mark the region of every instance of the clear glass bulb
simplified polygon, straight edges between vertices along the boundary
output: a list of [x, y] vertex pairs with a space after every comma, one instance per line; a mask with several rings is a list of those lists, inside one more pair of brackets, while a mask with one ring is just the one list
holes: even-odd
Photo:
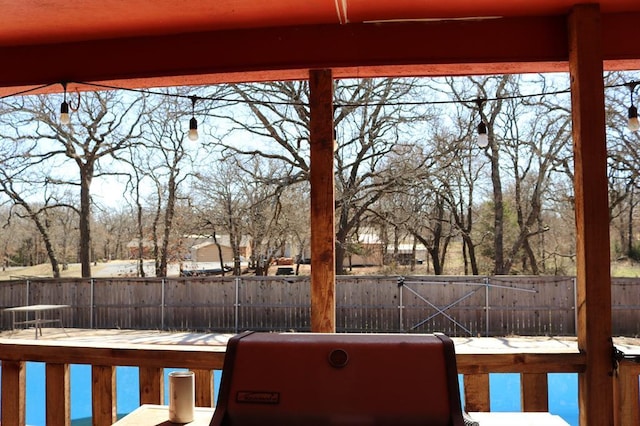
[[489, 141], [488, 136], [486, 124], [482, 121], [478, 124], [477, 129], [477, 145], [481, 148], [485, 148], [489, 145]]
[[70, 123], [69, 107], [68, 103], [65, 101], [61, 104], [60, 115], [59, 119], [61, 124], [65, 124], [65, 125]]
[[637, 108], [633, 105], [631, 105], [628, 110], [628, 129], [631, 131], [636, 131], [640, 128], [640, 124], [638, 120], [638, 113]]
[[485, 148], [489, 145], [489, 141], [487, 133], [479, 133], [477, 137], [477, 145], [481, 148]]
[[189, 129], [188, 136], [189, 140], [194, 141], [198, 140], [199, 137], [197, 127], [197, 120], [193, 116], [190, 120], [189, 125]]

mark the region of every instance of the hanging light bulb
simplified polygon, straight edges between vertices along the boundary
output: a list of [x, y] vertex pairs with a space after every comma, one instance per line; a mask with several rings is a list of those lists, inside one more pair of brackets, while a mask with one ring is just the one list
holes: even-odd
[[188, 139], [192, 141], [197, 141], [199, 137], [197, 128], [198, 126], [197, 119], [196, 121], [194, 110], [195, 112], [195, 104], [197, 100], [198, 99], [194, 96], [190, 97], [190, 98], [192, 102], [192, 117], [189, 122], [189, 126]]
[[640, 128], [640, 123], [638, 119], [638, 113], [637, 109], [634, 105], [633, 100], [633, 96], [635, 88], [639, 83], [637, 82], [630, 82], [625, 85], [630, 89], [630, 103], [631, 105], [628, 110], [628, 129], [631, 131], [638, 131]]
[[486, 148], [489, 144], [489, 140], [487, 131], [487, 127], [482, 118], [482, 109], [484, 102], [487, 100], [483, 98], [480, 98], [475, 101], [478, 107], [480, 118], [480, 122], [477, 127], [477, 139], [476, 144], [481, 148]]
[[481, 121], [478, 125], [477, 130], [478, 134], [477, 135], [477, 145], [481, 148], [485, 148], [489, 145], [489, 141], [487, 132], [487, 128], [484, 122]]
[[60, 123], [65, 125], [70, 123], [69, 106], [67, 102], [63, 101], [60, 108], [60, 118], [59, 116]]
[[636, 107], [632, 105], [633, 106], [629, 107], [628, 114], [628, 127], [630, 131], [638, 131], [640, 128], [640, 123], [638, 119], [638, 112]]
[[197, 121], [195, 117], [191, 117], [189, 124], [189, 127], [188, 138], [193, 141], [197, 141], [199, 137], [197, 127]]
[[65, 125], [70, 123], [69, 106], [69, 105], [66, 100], [67, 88], [67, 83], [63, 81], [62, 85], [64, 90], [64, 99], [61, 105], [60, 110], [60, 118], [59, 116], [60, 123]]

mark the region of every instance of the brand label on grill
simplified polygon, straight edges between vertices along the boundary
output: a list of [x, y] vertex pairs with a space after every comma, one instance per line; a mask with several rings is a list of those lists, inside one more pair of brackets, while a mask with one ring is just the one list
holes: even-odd
[[238, 391], [236, 397], [236, 402], [241, 403], [271, 404], [278, 404], [279, 402], [280, 392], [260, 391]]

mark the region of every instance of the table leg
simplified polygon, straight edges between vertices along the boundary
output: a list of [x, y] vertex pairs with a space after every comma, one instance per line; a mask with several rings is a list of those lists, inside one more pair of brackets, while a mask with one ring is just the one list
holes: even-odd
[[42, 332], [40, 328], [40, 317], [39, 311], [36, 311], [35, 314], [35, 338], [37, 341], [38, 337], [38, 330], [40, 329], [40, 335], [42, 335]]

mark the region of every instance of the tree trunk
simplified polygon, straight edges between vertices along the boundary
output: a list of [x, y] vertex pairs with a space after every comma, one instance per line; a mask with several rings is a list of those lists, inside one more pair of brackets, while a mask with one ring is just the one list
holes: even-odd
[[499, 149], [493, 139], [493, 135], [490, 135], [491, 165], [491, 176], [493, 191], [494, 213], [494, 275], [504, 275], [504, 211], [503, 196], [501, 184], [499, 157]]
[[160, 262], [158, 270], [159, 274], [158, 277], [166, 277], [168, 268], [168, 255], [170, 238], [175, 210], [176, 190], [176, 186], [175, 174], [171, 173], [168, 184], [168, 194], [164, 222], [163, 239], [159, 257]]
[[36, 219], [35, 223], [39, 230], [43, 240], [48, 257], [52, 267], [52, 273], [54, 278], [60, 278], [60, 272], [59, 263], [55, 254], [54, 248], [48, 233], [46, 229], [40, 220]]
[[161, 215], [162, 195], [162, 191], [158, 185], [156, 189], [158, 198], [158, 202], [152, 224], [153, 251], [154, 258], [155, 272], [156, 276], [160, 276], [161, 273], [160, 268], [160, 251], [161, 249], [159, 243], [158, 228], [160, 220]]
[[221, 276], [225, 276], [224, 265], [222, 249], [222, 247], [217, 238], [217, 236], [215, 230], [214, 230], [212, 234], [212, 237], [216, 246], [218, 254], [219, 263], [221, 270], [222, 271]]
[[627, 240], [627, 255], [629, 259], [638, 260], [636, 255], [634, 251], [633, 242], [633, 226], [634, 204], [634, 190], [632, 185], [631, 187], [629, 197], [628, 219]]
[[137, 199], [137, 208], [138, 242], [138, 269], [140, 277], [145, 277], [144, 264], [144, 244], [143, 221], [143, 210], [142, 206]]
[[339, 219], [338, 230], [336, 234], [335, 261], [335, 269], [337, 275], [344, 275], [344, 259], [346, 254], [346, 250], [348, 230], [348, 214], [345, 207], [343, 205]]
[[90, 188], [93, 176], [93, 166], [90, 164], [80, 168], [80, 174], [81, 181], [80, 200], [79, 234], [80, 234], [79, 254], [81, 266], [81, 277], [86, 278], [91, 277], [91, 211]]
[[472, 275], [479, 275], [479, 271], [477, 261], [475, 250], [475, 247], [469, 234], [463, 233], [462, 237], [465, 242], [466, 247], [469, 259], [469, 263], [471, 267], [471, 271]]
[[529, 238], [526, 238], [523, 244], [523, 247], [526, 253], [530, 263], [533, 276], [534, 275], [539, 275], [540, 271], [538, 267], [537, 260], [534, 252], [530, 245]]

